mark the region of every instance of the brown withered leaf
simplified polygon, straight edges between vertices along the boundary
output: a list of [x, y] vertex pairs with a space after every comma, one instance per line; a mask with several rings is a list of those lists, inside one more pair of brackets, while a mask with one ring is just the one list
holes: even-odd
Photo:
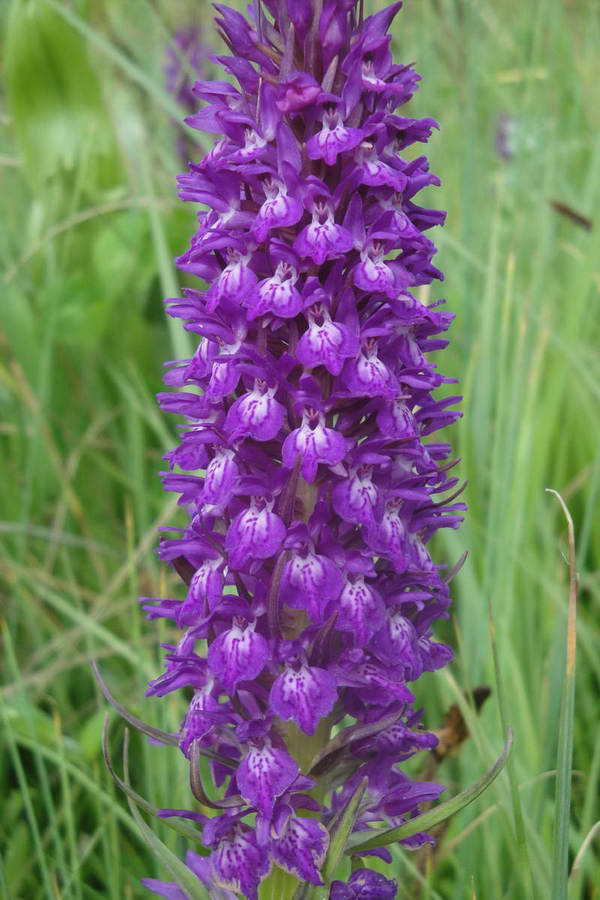
[[569, 205], [557, 200], [550, 200], [550, 204], [555, 211], [560, 215], [568, 219], [572, 222], [585, 230], [590, 231], [593, 229], [593, 222], [590, 218], [575, 210]]
[[[455, 754], [469, 736], [469, 731], [458, 704], [452, 704], [445, 716], [442, 726], [439, 730], [435, 732], [439, 740], [438, 744], [431, 752], [438, 764], [442, 762], [446, 757]], [[469, 698], [478, 713], [491, 694], [491, 689], [486, 686], [479, 686], [472, 691]]]

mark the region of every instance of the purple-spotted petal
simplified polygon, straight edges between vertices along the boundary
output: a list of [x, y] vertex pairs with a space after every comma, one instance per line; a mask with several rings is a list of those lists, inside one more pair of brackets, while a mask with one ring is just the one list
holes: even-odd
[[377, 489], [372, 480], [372, 469], [368, 466], [363, 466], [351, 471], [348, 478], [337, 483], [332, 492], [332, 500], [335, 511], [345, 521], [352, 524], [358, 523], [368, 525], [373, 524], [375, 520], [375, 512], [378, 505], [379, 497]]
[[275, 800], [285, 792], [294, 781], [299, 773], [298, 764], [284, 751], [272, 746], [270, 742], [266, 741], [263, 746], [252, 746], [242, 761], [236, 773], [236, 778], [239, 790], [245, 800], [268, 818], [272, 814]]
[[302, 425], [290, 433], [284, 442], [282, 449], [283, 461], [286, 467], [292, 468], [298, 455], [302, 458], [301, 470], [303, 477], [309, 482], [315, 481], [318, 466], [321, 462], [330, 466], [334, 466], [340, 463], [350, 448], [351, 442], [334, 429], [326, 426], [323, 414], [313, 415], [308, 414], [304, 416]]
[[232, 892], [217, 885], [214, 880], [213, 875], [213, 869], [211, 863], [211, 857], [203, 857], [189, 850], [186, 855], [186, 864], [197, 876], [208, 891], [210, 900], [237, 900], [236, 895]]
[[322, 129], [306, 142], [306, 147], [309, 159], [324, 159], [329, 166], [334, 165], [339, 154], [346, 151], [351, 151], [359, 145], [363, 138], [364, 132], [360, 129], [345, 126], [338, 112], [334, 110], [324, 112]]
[[209, 612], [222, 597], [224, 581], [223, 565], [224, 561], [221, 556], [216, 559], [206, 559], [193, 575], [189, 585], [186, 599], [176, 613], [176, 620], [179, 627], [192, 625]]
[[254, 389], [235, 401], [229, 409], [225, 423], [225, 428], [231, 440], [235, 441], [243, 437], [249, 437], [259, 441], [267, 441], [273, 439], [281, 429], [284, 419], [284, 408], [275, 398], [276, 389], [268, 387], [266, 383], [259, 379], [255, 379]]
[[279, 717], [286, 720], [293, 720], [306, 734], [313, 734], [320, 720], [331, 712], [337, 696], [336, 682], [334, 676], [324, 669], [302, 665], [297, 669], [288, 666], [273, 684], [270, 696], [270, 706]]
[[323, 825], [313, 819], [290, 816], [282, 833], [271, 840], [270, 845], [271, 854], [275, 862], [283, 869], [294, 874], [302, 882], [307, 882], [318, 885], [323, 884], [319, 871], [329, 844], [329, 833]]
[[302, 296], [295, 286], [298, 276], [293, 266], [284, 260], [279, 263], [274, 275], [260, 282], [255, 295], [249, 306], [249, 318], [253, 319], [260, 315], [270, 312], [282, 318], [294, 318], [301, 310], [304, 303]]
[[255, 274], [249, 266], [250, 254], [244, 254], [236, 249], [227, 250], [227, 264], [216, 281], [212, 285], [207, 294], [209, 312], [224, 300], [229, 299], [239, 299], [251, 295], [257, 284], [257, 279]]
[[224, 716], [223, 710], [213, 693], [214, 684], [212, 680], [202, 688], [196, 690], [190, 702], [187, 713], [181, 728], [180, 737], [180, 746], [184, 754], [188, 754], [193, 741], [204, 737], [214, 725], [218, 723]]
[[286, 534], [286, 528], [280, 517], [271, 510], [272, 503], [268, 503], [260, 498], [253, 500], [249, 508], [240, 513], [232, 523], [227, 533], [225, 543], [229, 556], [230, 565], [237, 569], [243, 569], [254, 559], [266, 559], [272, 556], [280, 549]]
[[289, 195], [284, 185], [274, 179], [267, 179], [264, 184], [266, 199], [258, 211], [253, 229], [253, 233], [258, 241], [263, 241], [272, 228], [294, 225], [299, 221], [303, 214], [303, 208], [301, 203]]
[[368, 544], [375, 552], [387, 554], [393, 562], [398, 572], [405, 571], [408, 561], [408, 541], [406, 524], [402, 516], [398, 502], [392, 501], [387, 504], [381, 521], [367, 527], [365, 535]]
[[418, 678], [423, 670], [423, 666], [415, 629], [412, 623], [399, 612], [389, 616], [384, 625], [374, 637], [371, 644], [375, 652], [384, 663], [397, 666], [404, 670], [406, 679], [410, 681]]
[[377, 418], [377, 423], [383, 434], [388, 437], [403, 438], [412, 438], [417, 436], [418, 432], [418, 427], [413, 416], [404, 399], [400, 397], [384, 404], [379, 411]]
[[369, 341], [356, 360], [348, 360], [345, 365], [343, 373], [344, 382], [350, 394], [359, 397], [383, 397], [391, 400], [398, 392], [398, 385], [393, 375], [377, 354], [377, 341]]
[[383, 624], [385, 608], [381, 597], [376, 590], [366, 583], [362, 576], [357, 576], [353, 582], [347, 581], [340, 595], [338, 603], [338, 617], [336, 623], [336, 627], [343, 631], [352, 633], [357, 646], [365, 646], [374, 633], [379, 630]]
[[253, 832], [248, 828], [239, 824], [221, 839], [209, 859], [211, 874], [216, 885], [236, 893], [241, 893], [249, 900], [257, 900], [257, 890], [260, 882], [270, 869], [270, 865], [266, 851], [258, 845]]
[[394, 272], [385, 264], [383, 250], [378, 242], [374, 242], [369, 248], [361, 253], [361, 262], [353, 269], [353, 283], [362, 290], [372, 293], [378, 292], [394, 297], [398, 292], [395, 283]]
[[333, 375], [338, 375], [341, 371], [346, 358], [354, 356], [357, 351], [357, 341], [344, 325], [332, 321], [330, 315], [320, 304], [318, 309], [309, 313], [309, 327], [300, 340], [296, 349], [296, 357], [307, 369], [323, 364]]
[[234, 491], [236, 480], [239, 474], [239, 470], [233, 451], [219, 448], [207, 468], [202, 492], [200, 496], [201, 502], [209, 507], [203, 511], [219, 515], [224, 510], [232, 496]]
[[256, 632], [252, 623], [243, 627], [234, 623], [231, 629], [220, 634], [211, 644], [208, 651], [208, 662], [211, 670], [217, 678], [221, 681], [228, 693], [232, 693], [238, 682], [250, 680], [258, 676], [266, 664], [269, 654], [269, 648], [268, 643], [264, 637]]
[[322, 265], [325, 261], [340, 256], [353, 248], [353, 238], [349, 231], [343, 226], [335, 223], [332, 212], [327, 204], [315, 204], [313, 212], [312, 222], [303, 229], [297, 237], [294, 243], [294, 250], [302, 257], [310, 257], [317, 265]]
[[342, 586], [343, 578], [339, 567], [325, 556], [310, 552], [305, 554], [295, 553], [287, 563], [284, 569], [280, 589], [280, 598], [281, 602], [295, 608], [303, 608], [310, 612], [312, 618], [318, 621], [322, 619], [327, 604], [338, 596]]

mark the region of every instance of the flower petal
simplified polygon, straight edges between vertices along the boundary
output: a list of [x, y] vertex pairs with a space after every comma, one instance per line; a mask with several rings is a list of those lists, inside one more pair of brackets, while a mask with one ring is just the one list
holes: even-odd
[[254, 502], [249, 508], [240, 513], [232, 523], [227, 533], [225, 543], [229, 556], [230, 565], [237, 569], [244, 569], [253, 559], [266, 559], [272, 556], [280, 549], [286, 534], [286, 528], [281, 518], [270, 510], [268, 506], [262, 506]]
[[330, 892], [329, 900], [395, 900], [398, 886], [396, 881], [388, 879], [380, 873], [366, 869], [355, 870], [347, 882], [333, 881]]
[[298, 670], [288, 666], [273, 684], [269, 700], [270, 706], [279, 717], [286, 720], [294, 720], [305, 733], [313, 735], [320, 720], [331, 712], [337, 696], [336, 680], [326, 669], [302, 665]]
[[268, 741], [261, 747], [253, 745], [241, 763], [236, 774], [236, 778], [239, 790], [245, 800], [268, 818], [273, 812], [275, 801], [294, 781], [299, 773], [298, 764], [284, 751], [274, 747]]
[[296, 875], [301, 881], [319, 885], [324, 884], [319, 873], [319, 868], [325, 857], [329, 841], [329, 835], [327, 829], [320, 823], [312, 819], [290, 816], [282, 834], [270, 842], [270, 849], [273, 859], [281, 868]]
[[232, 693], [236, 685], [240, 681], [250, 680], [258, 676], [264, 667], [269, 655], [269, 645], [265, 638], [254, 630], [254, 626], [250, 625], [243, 629], [235, 623], [231, 629], [220, 634], [211, 644], [208, 651], [208, 662], [211, 670], [224, 686], [228, 693]]
[[262, 878], [269, 871], [270, 865], [267, 854], [264, 849], [259, 846], [253, 833], [249, 828], [237, 825], [232, 831], [221, 839], [210, 857], [211, 873], [216, 885], [236, 893], [241, 893], [250, 900], [257, 900], [257, 888]]

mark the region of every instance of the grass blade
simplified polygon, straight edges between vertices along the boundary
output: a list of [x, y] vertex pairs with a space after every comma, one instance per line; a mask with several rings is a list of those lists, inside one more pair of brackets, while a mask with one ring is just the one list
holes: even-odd
[[573, 521], [564, 500], [556, 490], [548, 489], [559, 501], [568, 526], [568, 541], [569, 593], [567, 623], [565, 670], [562, 690], [558, 736], [556, 797], [555, 802], [555, 821], [551, 896], [553, 900], [566, 900], [568, 893], [568, 861], [573, 747], [573, 731], [575, 700], [576, 631], [577, 611], [577, 585], [576, 552]]

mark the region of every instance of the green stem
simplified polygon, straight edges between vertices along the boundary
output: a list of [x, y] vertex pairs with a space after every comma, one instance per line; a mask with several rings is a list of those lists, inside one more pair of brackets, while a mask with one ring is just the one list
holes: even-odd
[[301, 882], [294, 876], [276, 866], [274, 866], [272, 871], [261, 884], [259, 890], [259, 900], [293, 900], [294, 895]]

